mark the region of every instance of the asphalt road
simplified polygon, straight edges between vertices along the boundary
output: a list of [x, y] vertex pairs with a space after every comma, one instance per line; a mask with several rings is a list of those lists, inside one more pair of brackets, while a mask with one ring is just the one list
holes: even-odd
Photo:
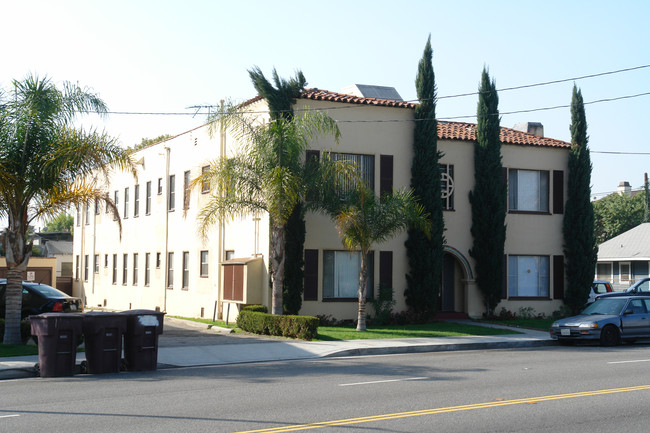
[[0, 383], [0, 432], [242, 432], [246, 431], [401, 432], [648, 432], [650, 420], [647, 402], [650, 397], [650, 344], [611, 348], [591, 347], [554, 347], [520, 350], [473, 351], [337, 358], [309, 361], [161, 370], [155, 372], [11, 380]]

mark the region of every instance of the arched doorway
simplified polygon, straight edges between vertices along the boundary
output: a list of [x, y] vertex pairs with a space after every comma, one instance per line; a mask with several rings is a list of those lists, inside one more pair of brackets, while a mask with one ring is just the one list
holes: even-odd
[[439, 303], [438, 307], [440, 312], [445, 313], [467, 313], [467, 282], [473, 278], [469, 264], [466, 258], [456, 249], [452, 247], [446, 246], [444, 250], [442, 277]]

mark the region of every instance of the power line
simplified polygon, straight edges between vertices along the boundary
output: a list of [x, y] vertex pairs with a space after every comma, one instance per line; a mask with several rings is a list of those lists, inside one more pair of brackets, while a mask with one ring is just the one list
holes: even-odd
[[[561, 83], [570, 81], [574, 81], [608, 75], [631, 71], [650, 67], [650, 65], [643, 65], [639, 66], [612, 71], [569, 78], [524, 85], [503, 88], [496, 90], [499, 92], [522, 89]], [[436, 99], [443, 99], [476, 95], [477, 95], [481, 92], [473, 92], [469, 93], [441, 96]]]
[[[603, 76], [632, 71], [641, 69], [650, 68], [650, 64], [598, 73], [563, 79], [509, 87], [498, 89], [497, 92], [509, 91], [542, 86]], [[193, 106], [188, 108], [207, 108], [211, 110], [207, 113], [201, 113], [197, 110], [195, 113], [167, 112], [140, 112], [118, 111], [110, 111], [104, 114], [127, 115], [156, 115], [185, 116], [208, 115], [212, 114], [211, 109], [220, 107], [216, 105], [202, 105], [198, 106]], [[549, 107], [500, 113], [504, 115], [528, 112], [541, 111], [563, 108], [569, 107], [567, 104], [561, 106]], [[649, 93], [643, 93], [639, 94], [600, 100], [585, 103], [585, 105], [608, 101], [630, 98], [647, 95]], [[453, 95], [448, 95], [437, 97], [438, 100], [476, 95], [480, 92], [472, 92]], [[354, 108], [349, 106], [342, 107], [337, 105], [336, 107], [327, 107], [315, 109], [303, 109], [301, 110], [324, 111]], [[474, 115], [470, 116], [459, 116], [439, 118], [441, 120], [446, 120], [477, 117]], [[266, 113], [270, 111], [262, 111], [258, 112], [250, 112], [251, 114]], [[417, 102], [417, 99], [403, 102]], [[89, 111], [86, 113], [97, 113], [94, 111]]]

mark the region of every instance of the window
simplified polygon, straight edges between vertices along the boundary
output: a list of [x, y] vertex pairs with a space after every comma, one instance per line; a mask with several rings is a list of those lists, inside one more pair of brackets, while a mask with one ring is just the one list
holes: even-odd
[[112, 278], [112, 284], [117, 284], [117, 254], [113, 254], [113, 259]]
[[104, 261], [104, 268], [108, 268], [108, 254], [105, 254]]
[[226, 250], [225, 253], [225, 260], [229, 260], [233, 258], [234, 258], [235, 252], [234, 250]]
[[549, 212], [549, 171], [521, 170], [511, 169], [509, 172], [509, 210], [515, 211], [534, 212]]
[[88, 282], [89, 270], [89, 257], [90, 256], [86, 255], [84, 257], [84, 281], [87, 282]]
[[182, 267], [182, 288], [184, 289], [188, 289], [189, 285], [189, 252], [183, 252]]
[[[374, 155], [347, 154], [341, 153], [331, 153], [331, 157], [333, 161], [343, 161], [355, 163], [361, 172], [361, 176], [364, 180], [369, 188], [374, 191], [375, 190], [374, 181], [375, 176], [374, 161]], [[350, 189], [350, 185], [342, 185], [343, 193]]]
[[[336, 251], [323, 251], [323, 298], [358, 298], [358, 288], [361, 259], [361, 252]], [[368, 280], [366, 290], [367, 299], [372, 295], [374, 268], [374, 255], [370, 253], [368, 259]]]
[[[204, 193], [208, 193], [210, 190], [210, 183], [208, 180], [204, 180], [201, 185], [201, 192]], [[203, 166], [202, 169], [202, 175], [205, 175], [210, 170], [210, 166]]]
[[146, 192], [145, 209], [145, 213], [146, 215], [150, 215], [151, 211], [151, 203], [152, 185], [150, 180], [146, 184]]
[[139, 215], [139, 203], [140, 187], [137, 183], [134, 188], [134, 217], [138, 217]]
[[99, 254], [95, 254], [93, 263], [94, 273], [97, 274], [99, 273]]
[[[116, 189], [116, 191], [114, 191], [114, 196], [115, 212], [117, 212], [119, 201], [119, 193]], [[117, 220], [117, 214], [115, 214], [113, 218], [115, 220]]]
[[95, 215], [99, 215], [100, 213], [100, 203], [98, 199], [96, 199], [94, 203], [94, 211]]
[[156, 268], [160, 268], [161, 266], [161, 254], [162, 253], [158, 252], [156, 254]]
[[128, 274], [128, 262], [127, 264], [128, 258], [128, 254], [123, 254], [123, 260], [122, 279], [122, 284], [125, 285], [127, 284]]
[[173, 288], [173, 261], [174, 255], [173, 251], [168, 253], [167, 272], [167, 288]]
[[150, 282], [150, 253], [146, 253], [145, 256], [145, 278], [144, 282], [145, 286], [149, 286]]
[[163, 180], [162, 178], [158, 178], [157, 194], [160, 195], [162, 194], [163, 190]]
[[80, 257], [78, 254], [75, 258], [75, 280], [79, 281], [80, 269]]
[[172, 212], [175, 208], [175, 175], [170, 175], [169, 178], [169, 184], [168, 205], [168, 210]]
[[129, 206], [129, 189], [127, 186], [124, 191], [124, 205], [123, 218], [128, 218]]
[[134, 253], [133, 256], [133, 265], [132, 280], [132, 284], [137, 286], [138, 282], [138, 253]]
[[441, 178], [441, 194], [443, 205], [443, 210], [454, 210], [454, 192], [455, 188], [454, 177], [454, 166], [447, 164], [440, 164]]
[[612, 263], [598, 263], [596, 269], [597, 276], [596, 279], [599, 280], [606, 280], [611, 281], [612, 279]]
[[78, 228], [80, 226], [81, 218], [81, 209], [79, 205], [78, 205], [76, 209], [77, 209], [76, 218], [76, 224]]
[[623, 262], [619, 263], [619, 281], [622, 282], [627, 282], [631, 280], [631, 267], [630, 262]]
[[509, 297], [549, 297], [549, 256], [508, 256], [508, 293]]
[[183, 209], [188, 209], [189, 207], [189, 203], [190, 191], [189, 187], [190, 181], [190, 171], [186, 171], [184, 172], [183, 189], [184, 187], [183, 194]]
[[206, 250], [200, 252], [200, 276], [203, 277], [207, 277], [208, 275], [208, 258], [209, 256], [208, 251], [204, 251]]
[[89, 203], [85, 203], [84, 207], [85, 211], [85, 224], [88, 225], [90, 224], [90, 207]]

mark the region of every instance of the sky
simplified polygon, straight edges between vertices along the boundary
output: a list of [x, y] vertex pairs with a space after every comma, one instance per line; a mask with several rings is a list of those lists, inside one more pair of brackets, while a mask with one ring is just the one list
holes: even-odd
[[[438, 93], [437, 118], [475, 123], [477, 96], [445, 97], [476, 92], [484, 66], [500, 89], [569, 79], [559, 83], [498, 92], [502, 126], [511, 127], [518, 122], [542, 122], [545, 136], [570, 142], [570, 106], [573, 84], [581, 89], [585, 103], [592, 162], [592, 197], [615, 191], [621, 181], [629, 181], [634, 188], [643, 186], [643, 174], [650, 171], [650, 141], [643, 131], [650, 113], [650, 95], [617, 99], [650, 92], [650, 1], [550, 0], [541, 1], [335, 0], [319, 1], [115, 0], [107, 1], [87, 0], [0, 0], [2, 53], [0, 87], [7, 89], [13, 79], [22, 79], [30, 74], [48, 77], [55, 82], [72, 81], [99, 94], [111, 112], [107, 119], [89, 115], [82, 125], [106, 131], [126, 147], [163, 134], [175, 135], [205, 123], [207, 110], [189, 107], [218, 105], [221, 100], [244, 101], [256, 95], [246, 70], [258, 65], [269, 78], [275, 67], [281, 77], [290, 77], [301, 69], [310, 86], [337, 92], [350, 84], [369, 84], [395, 87], [404, 100], [416, 100], [415, 80], [417, 65], [430, 35]], [[632, 68], [637, 69], [589, 78], [575, 78]], [[551, 106], [559, 109], [522, 112]]]

